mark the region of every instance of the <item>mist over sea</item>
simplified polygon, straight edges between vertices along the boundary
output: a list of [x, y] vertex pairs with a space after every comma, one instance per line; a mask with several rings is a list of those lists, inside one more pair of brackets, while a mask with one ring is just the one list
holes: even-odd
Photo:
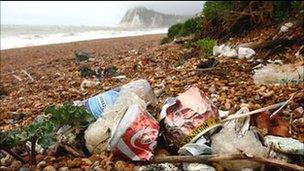
[[123, 37], [142, 35], [167, 33], [167, 28], [130, 28], [110, 27], [88, 26], [65, 26], [27, 25], [1, 25], [1, 50], [6, 49], [26, 47], [32, 46], [54, 44], [72, 42], [78, 41], [89, 40], [110, 38]]

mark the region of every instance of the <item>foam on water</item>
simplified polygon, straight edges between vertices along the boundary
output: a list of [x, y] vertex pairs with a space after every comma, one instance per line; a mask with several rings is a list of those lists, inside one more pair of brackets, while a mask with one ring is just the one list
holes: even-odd
[[87, 40], [102, 39], [109, 38], [124, 37], [141, 35], [156, 34], [161, 34], [167, 32], [167, 28], [140, 29], [127, 30], [119, 29], [102, 29], [98, 30], [94, 29], [93, 31], [86, 31], [91, 29], [89, 29], [78, 31], [71, 30], [71, 32], [63, 31], [60, 34], [60, 29], [55, 31], [58, 33], [34, 32], [32, 31], [28, 33], [24, 33], [16, 32], [16, 34], [12, 33], [12, 31], [8, 34], [1, 33], [1, 50], [6, 49], [26, 47], [32, 46], [43, 45], [63, 43], [79, 41]]

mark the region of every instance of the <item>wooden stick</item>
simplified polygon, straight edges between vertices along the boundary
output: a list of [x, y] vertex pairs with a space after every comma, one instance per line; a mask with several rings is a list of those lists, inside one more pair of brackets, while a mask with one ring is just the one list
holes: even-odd
[[34, 80], [32, 76], [24, 70], [20, 70], [30, 78], [31, 82], [34, 82]]
[[290, 96], [290, 100], [289, 98], [285, 103], [286, 104], [284, 104], [277, 110], [272, 114], [271, 114], [270, 118], [272, 118], [274, 116], [288, 104], [293, 98], [295, 94], [294, 92], [291, 97]]
[[22, 79], [16, 75], [13, 74], [13, 77], [17, 79], [18, 81], [22, 81]]
[[73, 148], [67, 145], [61, 143], [60, 146], [62, 147], [74, 156], [77, 157], [85, 157], [82, 155], [77, 151]]
[[174, 163], [200, 163], [219, 162], [225, 160], [249, 160], [269, 165], [271, 165], [285, 168], [289, 170], [304, 171], [304, 167], [298, 165], [287, 163], [283, 161], [272, 159], [268, 159], [263, 157], [249, 156], [251, 155], [241, 154], [225, 154], [221, 155], [212, 155], [192, 156], [161, 156], [157, 157], [153, 160], [150, 162], [157, 163], [167, 163], [165, 162]]
[[275, 104], [262, 108], [243, 114], [239, 115], [230, 115], [226, 118], [220, 121], [223, 122], [221, 123], [225, 122], [235, 119], [244, 117], [252, 115], [258, 113], [268, 110], [278, 108], [284, 105], [287, 101], [283, 102], [282, 102]]

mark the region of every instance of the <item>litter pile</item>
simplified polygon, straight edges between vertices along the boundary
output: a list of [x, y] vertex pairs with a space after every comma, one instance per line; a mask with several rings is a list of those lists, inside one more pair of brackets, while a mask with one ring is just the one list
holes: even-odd
[[[51, 145], [49, 147], [39, 146], [47, 142], [37, 141], [36, 146], [30, 141], [26, 147], [6, 148], [7, 136], [0, 141], [1, 157], [1, 169], [5, 170], [13, 169], [17, 170], [23, 166], [45, 170], [64, 170], [80, 168], [84, 170], [187, 170], [235, 170], [264, 168], [268, 169], [281, 168], [288, 170], [304, 170], [304, 103], [303, 62], [298, 59], [295, 64], [284, 64], [277, 68], [275, 64], [264, 65], [261, 69], [253, 69], [260, 63], [259, 56], [264, 53], [246, 47], [232, 48], [224, 45], [214, 48], [215, 57], [203, 62], [200, 58], [190, 57], [179, 67], [173, 67], [185, 51], [181, 43], [173, 43], [150, 49], [144, 53], [132, 53], [139, 50], [131, 51], [124, 56], [102, 60], [76, 50], [76, 62], [66, 61], [53, 62], [58, 70], [51, 70], [49, 66], [35, 66], [24, 72], [23, 82], [10, 74], [4, 75], [5, 81], [2, 86], [10, 93], [3, 93], [1, 112], [5, 113], [0, 124], [2, 131], [8, 132], [16, 127], [27, 125], [33, 121], [36, 116], [44, 116], [36, 120], [41, 131], [48, 131], [55, 126], [44, 123], [71, 123], [59, 125], [54, 135], [61, 142], [55, 146]], [[74, 103], [44, 110], [46, 106], [52, 103], [61, 104], [68, 99]], [[34, 160], [25, 154], [34, 153], [37, 163], [27, 164], [21, 162]], [[16, 89], [8, 89], [13, 77]], [[54, 89], [50, 88], [49, 78], [54, 78]], [[301, 45], [296, 45], [289, 55], [300, 49]], [[82, 115], [90, 114], [92, 120], [86, 120]], [[32, 72], [35, 70], [43, 70], [46, 75]], [[29, 133], [34, 132], [36, 127], [29, 127]], [[285, 84], [276, 84], [287, 77]], [[11, 158], [19, 153], [21, 158]], [[84, 124], [75, 119], [83, 119]], [[20, 112], [34, 114], [29, 116]], [[70, 118], [72, 112], [76, 116]], [[13, 110], [18, 112], [8, 113]], [[51, 118], [57, 118], [56, 122]], [[24, 100], [26, 95], [28, 101]]]

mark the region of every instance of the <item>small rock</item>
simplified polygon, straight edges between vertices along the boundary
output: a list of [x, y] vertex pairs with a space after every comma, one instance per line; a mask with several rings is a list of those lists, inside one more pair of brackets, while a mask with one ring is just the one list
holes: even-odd
[[82, 160], [82, 164], [90, 166], [91, 164], [92, 166], [92, 161], [86, 158], [82, 158], [84, 159], [80, 159]]
[[210, 94], [211, 93], [215, 93], [216, 89], [214, 85], [212, 85], [209, 89]]
[[7, 155], [3, 158], [1, 158], [1, 165], [4, 166], [8, 166], [12, 163], [13, 159], [11, 155]]
[[304, 114], [304, 110], [303, 107], [299, 107], [295, 109], [295, 112], [301, 115], [303, 115]]
[[37, 165], [38, 168], [42, 168], [46, 166], [46, 161], [42, 160], [44, 161], [39, 162]]
[[231, 108], [231, 103], [227, 101], [226, 101], [225, 105], [225, 109], [228, 110]]
[[[31, 169], [25, 167], [21, 167], [18, 171], [31, 171]], [[1, 169], [0, 168], [0, 170], [1, 170]]]
[[12, 169], [9, 169], [9, 168], [5, 166], [1, 166], [0, 169], [2, 171], [10, 171]]
[[52, 166], [50, 165], [46, 167], [42, 170], [45, 171], [56, 171], [56, 169]]
[[15, 161], [17, 160], [13, 161], [11, 165], [10, 166], [11, 169], [14, 170], [18, 170], [22, 165], [23, 164], [19, 161]]
[[69, 171], [69, 168], [67, 167], [62, 167], [57, 170], [59, 171]]

